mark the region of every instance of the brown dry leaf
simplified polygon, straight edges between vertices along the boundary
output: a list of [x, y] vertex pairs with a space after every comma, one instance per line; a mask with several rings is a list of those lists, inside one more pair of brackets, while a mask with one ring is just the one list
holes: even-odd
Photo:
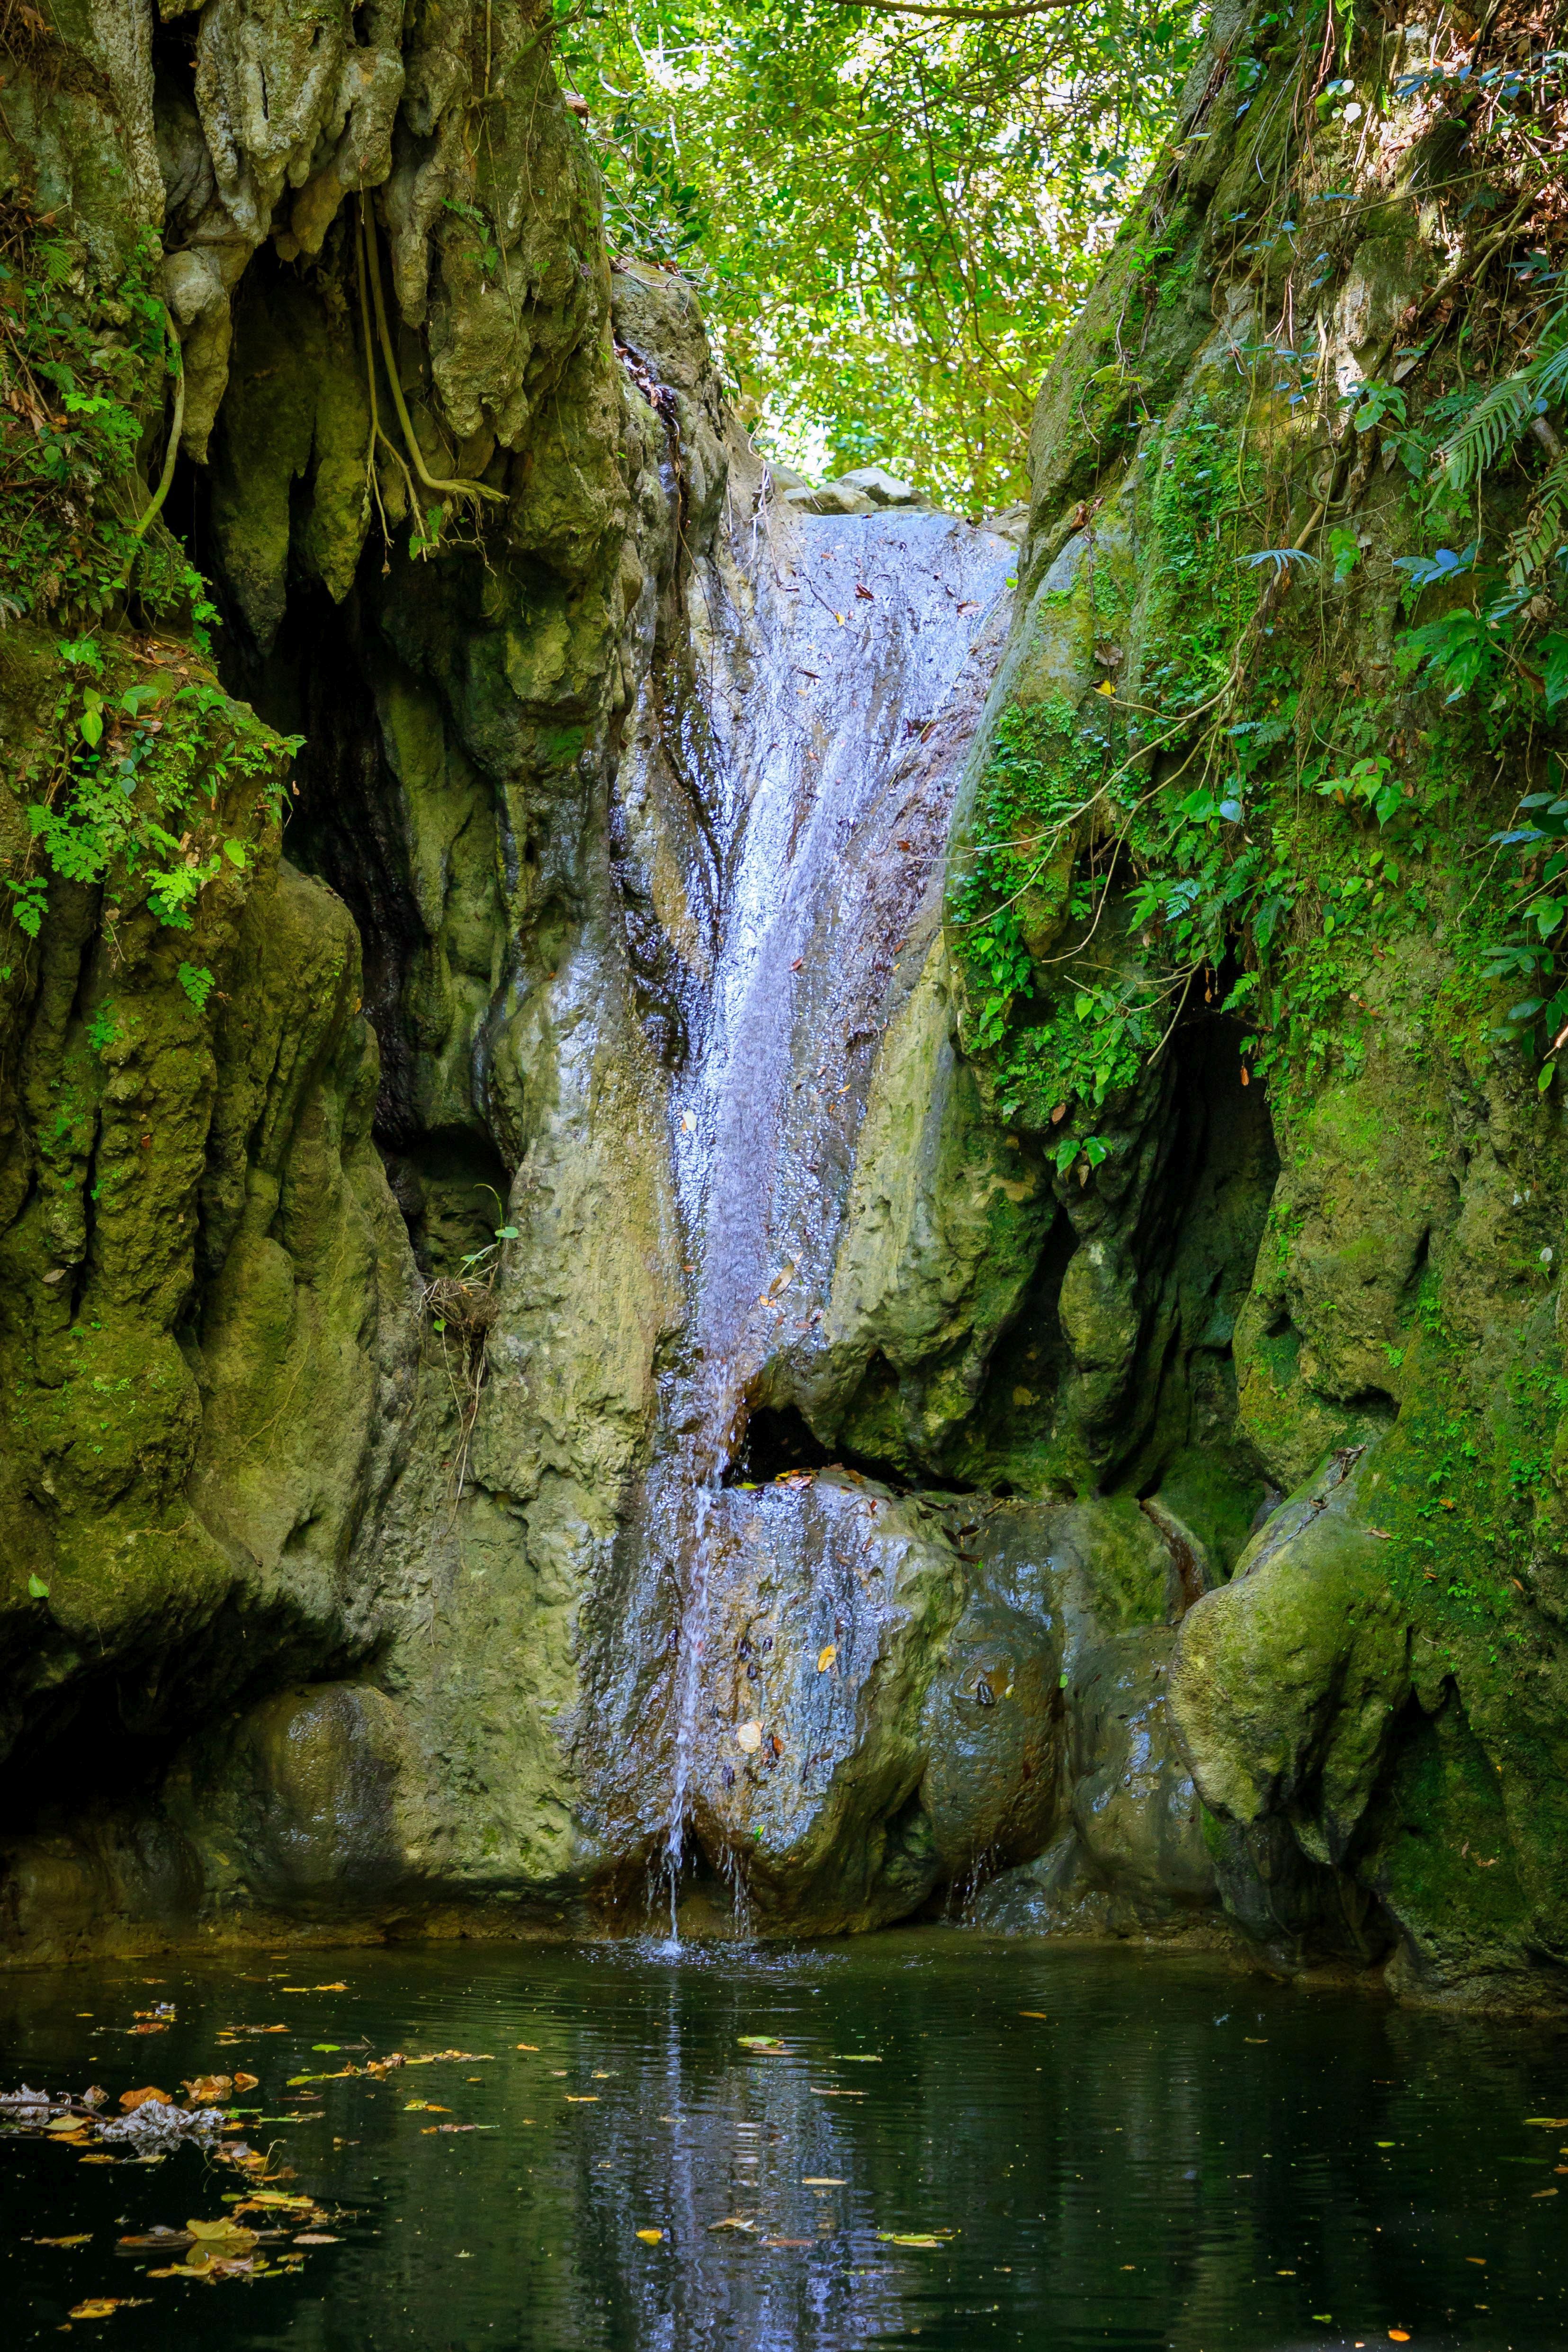
[[228, 2099], [234, 2087], [234, 2078], [227, 2074], [202, 2074], [182, 2082], [182, 2087], [193, 2102], [199, 2105], [217, 2105]]
[[114, 2157], [99, 2154], [88, 2154], [79, 2158], [78, 2160], [85, 2164], [104, 2165], [111, 2165], [118, 2161]]
[[155, 2101], [169, 2104], [169, 2094], [154, 2086], [144, 2086], [123, 2093], [120, 2095], [119, 2105], [127, 2114], [133, 2111], [148, 2101]]
[[298, 2245], [308, 2246], [334, 2244], [341, 2242], [340, 2238], [333, 2234], [322, 2232], [302, 2232], [296, 2234], [293, 2242]]
[[1556, 2188], [1549, 2188], [1540, 2191], [1532, 2193], [1532, 2200], [1546, 2198], [1554, 2198], [1560, 2193]]
[[244, 2093], [257, 2087], [259, 2078], [251, 2074], [241, 2071], [235, 2074], [231, 2080], [234, 2092]]
[[168, 2030], [168, 2022], [164, 2021], [150, 2021], [135, 2024], [129, 2030], [131, 2034], [143, 2035], [152, 2034]]

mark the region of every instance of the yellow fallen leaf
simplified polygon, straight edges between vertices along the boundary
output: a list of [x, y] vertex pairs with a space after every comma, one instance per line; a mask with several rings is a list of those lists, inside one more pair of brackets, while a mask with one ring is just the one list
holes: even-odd
[[227, 2216], [216, 2221], [186, 2221], [186, 2230], [198, 2243], [221, 2244], [225, 2253], [246, 2252], [257, 2242], [256, 2232], [238, 2225]]
[[832, 2177], [802, 2177], [801, 2185], [815, 2187], [835, 2187], [848, 2185], [844, 2179]]
[[1568, 2128], [1568, 2117], [1534, 2116], [1524, 2119], [1528, 2126], [1553, 2128]]
[[736, 1744], [745, 1754], [755, 1754], [760, 1748], [762, 1736], [761, 1727], [758, 1722], [749, 1721], [739, 1726], [735, 1733]]
[[1094, 688], [1095, 692], [1109, 698], [1114, 698], [1115, 690], [1113, 686], [1109, 680], [1103, 680]]
[[879, 2242], [892, 2243], [902, 2247], [935, 2249], [946, 2244], [956, 2233], [950, 2230], [926, 2232], [878, 2232]]
[[583, 2104], [599, 2103], [600, 2095], [565, 2095], [567, 2104]]
[[1020, 2011], [1019, 2015], [1028, 2018], [1043, 2021], [1047, 2019], [1048, 2012]]
[[52, 2237], [37, 2237], [31, 2242], [37, 2245], [58, 2247], [71, 2247], [89, 2242], [92, 2233], [87, 2232]]
[[349, 1988], [345, 1982], [335, 1982], [329, 1984], [319, 1985], [313, 1989], [319, 1992], [346, 1992]]
[[662, 2242], [666, 2233], [661, 2229], [641, 2229], [635, 2233], [639, 2240], [649, 2244], [656, 2244]]
[[82, 2302], [71, 2309], [68, 2315], [72, 2320], [102, 2318], [111, 2315], [119, 2305], [120, 2298], [95, 2298]]
[[524, 2042], [515, 2045], [517, 2050], [538, 2053], [539, 2046], [528, 2044]]
[[819, 1674], [826, 1672], [834, 1663], [838, 1654], [836, 1644], [829, 1643], [820, 1651], [817, 1660], [817, 1670]]

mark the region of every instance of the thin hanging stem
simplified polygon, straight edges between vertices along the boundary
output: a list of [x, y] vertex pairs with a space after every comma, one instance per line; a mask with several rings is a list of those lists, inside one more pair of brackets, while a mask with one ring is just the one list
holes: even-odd
[[474, 480], [434, 478], [426, 467], [403, 395], [388, 325], [383, 294], [378, 243], [371, 209], [362, 191], [360, 196], [360, 214], [364, 243], [363, 259], [367, 267], [377, 332], [391, 392], [414, 472], [426, 488], [436, 494], [507, 504], [506, 493]]

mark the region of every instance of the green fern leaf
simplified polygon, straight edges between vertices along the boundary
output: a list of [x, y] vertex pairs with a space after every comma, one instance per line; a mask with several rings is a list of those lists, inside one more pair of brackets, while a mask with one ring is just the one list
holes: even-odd
[[1489, 389], [1459, 429], [1442, 448], [1439, 456], [1452, 485], [1461, 491], [1470, 487], [1480, 474], [1494, 467], [1500, 456], [1517, 442], [1535, 407], [1538, 395], [1531, 370], [1505, 378]]

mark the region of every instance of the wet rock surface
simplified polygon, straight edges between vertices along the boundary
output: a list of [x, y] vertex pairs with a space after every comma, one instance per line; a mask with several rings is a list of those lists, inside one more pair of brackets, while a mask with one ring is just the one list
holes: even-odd
[[[13, 148], [103, 290], [149, 238], [183, 361], [183, 476], [166, 516], [199, 542], [226, 619], [214, 704], [301, 735], [285, 835], [231, 779], [213, 815], [234, 837], [186, 934], [84, 882], [0, 982], [1, 1952], [26, 1963], [189, 1937], [629, 1929], [664, 1919], [827, 1934], [940, 1910], [1009, 1933], [1244, 1936], [1271, 1968], [1380, 1966], [1409, 1995], [1481, 2003], [1555, 1998], [1564, 1918], [1565, 1551], [1552, 1434], [1560, 1139], [1492, 1068], [1435, 1067], [1426, 1017], [1453, 977], [1437, 932], [1410, 947], [1402, 998], [1367, 974], [1368, 1034], [1276, 1121], [1213, 971], [1136, 1075], [1103, 1089], [1092, 1155], [1057, 1104], [1020, 1109], [988, 1064], [948, 873], [971, 852], [1003, 716], [1043, 713], [1103, 772], [1107, 702], [1142, 695], [1166, 554], [1150, 425], [1101, 413], [1126, 294], [1117, 257], [1041, 395], [1031, 509], [970, 526], [873, 466], [817, 487], [760, 465], [724, 406], [695, 292], [675, 273], [607, 260], [591, 159], [523, 11], [202, 5], [159, 23], [142, 0], [18, 64]], [[1141, 398], [1188, 416], [1228, 378], [1251, 293], [1218, 316], [1213, 232], [1243, 110], [1173, 166], [1194, 268], [1151, 314]], [[53, 694], [50, 631], [5, 630], [0, 697], [8, 730], [31, 742]], [[1020, 919], [1045, 1019], [1072, 912], [1065, 876], [1043, 877]], [[1398, 272], [1370, 248], [1346, 275], [1340, 341], [1387, 310]], [[172, 688], [204, 655], [172, 637], [135, 653]], [[1504, 1567], [1496, 1516], [1523, 1485], [1541, 1506]], [[1103, 951], [1124, 974], [1144, 950], [1116, 913]]]

